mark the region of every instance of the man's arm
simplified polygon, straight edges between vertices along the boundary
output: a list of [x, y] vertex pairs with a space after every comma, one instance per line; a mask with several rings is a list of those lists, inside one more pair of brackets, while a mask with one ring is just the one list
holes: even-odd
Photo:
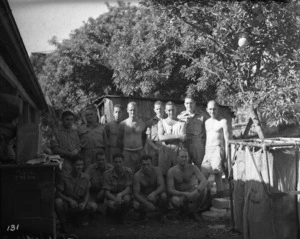
[[163, 178], [160, 168], [156, 167], [155, 170], [155, 172], [157, 176], [157, 183], [158, 185], [155, 191], [151, 192], [154, 193], [156, 194], [154, 195], [157, 195], [165, 191], [164, 179]]
[[56, 132], [58, 131], [54, 131], [52, 137], [52, 138], [50, 142], [50, 146], [54, 154], [56, 154], [67, 157], [71, 157], [75, 155], [74, 154], [68, 151], [61, 148], [57, 139]]
[[84, 209], [86, 206], [89, 199], [90, 193], [89, 194], [90, 188], [90, 181], [88, 185], [89, 186], [87, 186], [83, 202], [78, 206], [82, 208], [80, 209]]
[[205, 189], [207, 185], [207, 181], [205, 177], [198, 167], [194, 165], [193, 166], [195, 167], [193, 167], [195, 171], [196, 176], [198, 180], [200, 183], [197, 188], [198, 192], [200, 192], [204, 189]]
[[133, 185], [133, 192], [136, 199], [140, 202], [146, 205], [149, 203], [145, 198], [145, 197], [142, 196], [140, 192], [140, 182], [138, 173], [137, 172], [134, 176]]
[[158, 124], [158, 136], [159, 140], [164, 142], [165, 141], [176, 140], [181, 139], [181, 135], [177, 134], [166, 134], [163, 127], [162, 122], [163, 121], [159, 121]]
[[52, 148], [54, 154], [57, 154], [62, 156], [63, 157], [73, 157], [75, 154], [62, 149], [58, 146], [54, 146], [53, 149]]
[[222, 119], [222, 125], [224, 137], [224, 141], [225, 145], [224, 144], [226, 156], [227, 159], [228, 151], [228, 143], [230, 136], [228, 128], [227, 121], [226, 119]]
[[169, 170], [167, 176], [167, 188], [169, 193], [173, 196], [186, 196], [189, 194], [186, 192], [182, 192], [175, 189], [174, 184], [174, 177], [172, 168], [170, 169]]
[[118, 131], [117, 142], [117, 146], [122, 152], [124, 145], [123, 146], [124, 131], [124, 127], [125, 123], [123, 122], [122, 121], [119, 125]]
[[105, 153], [106, 159], [109, 159], [109, 143], [107, 135], [105, 128], [104, 127], [103, 136], [105, 148]]

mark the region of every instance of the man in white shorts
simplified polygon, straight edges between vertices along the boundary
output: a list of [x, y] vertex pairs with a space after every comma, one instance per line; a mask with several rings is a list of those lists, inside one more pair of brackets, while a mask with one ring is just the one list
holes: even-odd
[[202, 164], [202, 171], [208, 180], [208, 186], [210, 189], [215, 181], [216, 183], [217, 191], [217, 195], [222, 196], [224, 189], [223, 185], [222, 180], [223, 167], [222, 166], [226, 159], [227, 153], [227, 148], [229, 137], [229, 133], [226, 119], [222, 119], [219, 115], [219, 109], [217, 103], [214, 101], [209, 101], [207, 105], [207, 111], [211, 118], [210, 118], [205, 122], [206, 136], [207, 136], [206, 140], [205, 155]]

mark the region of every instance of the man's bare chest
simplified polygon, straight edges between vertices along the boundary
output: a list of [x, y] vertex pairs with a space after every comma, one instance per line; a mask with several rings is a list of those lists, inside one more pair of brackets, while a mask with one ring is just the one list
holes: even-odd
[[124, 125], [124, 129], [125, 133], [130, 134], [139, 134], [145, 129], [145, 125], [141, 122], [126, 122], [125, 127]]

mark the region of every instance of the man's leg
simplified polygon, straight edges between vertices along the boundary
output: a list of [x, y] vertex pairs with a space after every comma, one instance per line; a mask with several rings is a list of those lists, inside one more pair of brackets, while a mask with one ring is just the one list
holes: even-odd
[[127, 195], [123, 196], [123, 203], [122, 203], [119, 205], [117, 205], [117, 213], [116, 211], [118, 218], [117, 222], [123, 224], [125, 220], [125, 217], [128, 211], [129, 211], [131, 201], [131, 197], [130, 195]]
[[171, 162], [168, 153], [169, 155], [169, 148], [165, 145], [164, 145], [160, 148], [159, 155], [159, 159], [158, 161], [159, 167], [161, 170], [162, 174], [164, 178], [165, 185], [166, 185], [167, 179], [167, 174], [168, 170], [172, 165], [172, 160]]
[[55, 210], [59, 220], [60, 220], [61, 230], [59, 230], [63, 233], [67, 232], [66, 231], [66, 215], [65, 215], [67, 210], [67, 206], [65, 202], [60, 198], [56, 198], [55, 201]]
[[189, 146], [191, 156], [191, 160], [201, 171], [201, 167], [203, 160], [205, 152], [205, 148], [201, 140], [199, 140], [190, 144], [190, 148]]
[[215, 152], [214, 158], [213, 156], [211, 159], [211, 165], [212, 169], [215, 179], [217, 191], [217, 195], [218, 197], [222, 197], [224, 194], [224, 186], [222, 180], [223, 169], [222, 166], [222, 162], [225, 157], [225, 152], [222, 146], [217, 146], [214, 152]]
[[133, 171], [131, 172], [135, 173], [135, 167], [134, 160], [132, 158], [133, 154], [132, 152], [127, 150], [123, 150], [124, 162], [124, 166], [128, 167]]

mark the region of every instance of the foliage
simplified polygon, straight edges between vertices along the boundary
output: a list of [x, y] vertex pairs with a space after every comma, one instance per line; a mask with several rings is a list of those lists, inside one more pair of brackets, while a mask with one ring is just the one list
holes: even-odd
[[[299, 113], [295, 111], [295, 104], [297, 103], [299, 83], [299, 50], [300, 44], [298, 40], [300, 36], [299, 25], [299, 1], [290, 1], [290, 3], [282, 3], [273, 1], [263, 2], [237, 1], [220, 1], [153, 0], [144, 2], [145, 6], [158, 9], [168, 15], [173, 21], [182, 22], [190, 26], [189, 31], [194, 33], [198, 46], [205, 53], [196, 57], [191, 54], [187, 54], [192, 63], [185, 69], [192, 74], [197, 69], [200, 73], [196, 80], [195, 92], [199, 94], [206, 85], [215, 85], [219, 102], [239, 107], [243, 105], [249, 108], [259, 108], [266, 117], [270, 119], [269, 124], [293, 123], [298, 122]], [[238, 42], [243, 35], [249, 43], [239, 47]], [[178, 54], [185, 54], [188, 52], [181, 52]]]

